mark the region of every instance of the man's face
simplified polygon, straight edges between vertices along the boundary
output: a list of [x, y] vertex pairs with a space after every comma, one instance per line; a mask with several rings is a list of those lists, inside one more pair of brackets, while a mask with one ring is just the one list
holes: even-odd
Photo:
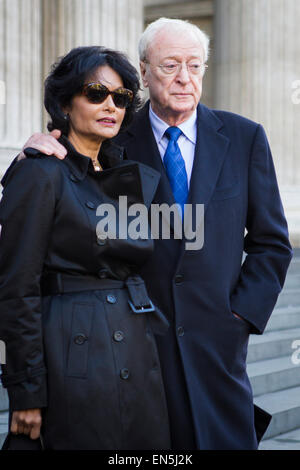
[[[146, 61], [141, 63], [141, 72], [144, 86], [149, 88], [151, 104], [154, 111], [157, 115], [171, 125], [179, 124], [189, 118], [199, 103], [202, 91], [202, 85], [203, 73], [193, 73], [198, 67], [192, 67], [204, 63], [204, 51], [202, 46], [197, 39], [190, 33], [176, 33], [172, 31], [160, 31], [155, 37], [153, 41], [148, 48], [147, 53]], [[170, 74], [163, 71], [170, 69], [176, 69]]]

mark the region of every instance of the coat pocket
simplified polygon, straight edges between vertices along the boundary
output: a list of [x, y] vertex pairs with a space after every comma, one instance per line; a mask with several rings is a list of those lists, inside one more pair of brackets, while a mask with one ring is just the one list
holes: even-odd
[[238, 182], [235, 182], [234, 184], [228, 187], [217, 187], [214, 192], [211, 199], [213, 201], [217, 201], [221, 200], [228, 199], [238, 196], [240, 193], [240, 187]]
[[91, 331], [93, 321], [94, 309], [94, 304], [82, 302], [78, 302], [73, 304], [71, 332], [67, 365], [67, 376], [71, 377], [86, 378], [88, 366], [88, 360]]

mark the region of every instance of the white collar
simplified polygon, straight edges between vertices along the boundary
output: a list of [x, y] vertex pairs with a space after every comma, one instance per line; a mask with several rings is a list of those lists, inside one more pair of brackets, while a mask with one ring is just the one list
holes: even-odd
[[[191, 116], [188, 119], [177, 126], [182, 132], [185, 136], [188, 139], [194, 144], [196, 144], [197, 134], [197, 128], [196, 124], [197, 118], [197, 110], [195, 109]], [[153, 131], [155, 135], [158, 142], [160, 142], [163, 137], [165, 132], [170, 126], [164, 121], [155, 114], [150, 103], [149, 110], [149, 117]]]

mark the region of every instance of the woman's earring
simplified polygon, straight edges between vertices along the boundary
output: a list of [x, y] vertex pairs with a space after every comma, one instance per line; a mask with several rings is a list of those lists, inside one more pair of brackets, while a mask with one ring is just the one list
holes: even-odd
[[69, 118], [69, 114], [65, 114], [64, 116], [64, 120], [68, 120]]

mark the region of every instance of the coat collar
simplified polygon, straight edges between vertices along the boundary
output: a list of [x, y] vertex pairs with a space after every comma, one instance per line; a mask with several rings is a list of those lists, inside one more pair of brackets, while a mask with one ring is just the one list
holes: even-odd
[[[60, 136], [59, 142], [66, 148], [68, 152], [66, 157], [65, 162], [72, 172], [79, 180], [83, 180], [86, 176], [88, 171], [94, 172], [93, 166], [92, 162], [90, 158], [78, 152], [70, 142], [65, 136]], [[114, 143], [109, 140], [103, 142], [100, 151], [98, 155], [98, 159], [103, 169], [111, 168], [119, 164], [123, 161], [124, 155], [124, 148]]]
[[[191, 204], [204, 204], [205, 210], [215, 189], [230, 141], [223, 131], [224, 125], [217, 115], [203, 104], [199, 104], [197, 108], [197, 139], [188, 200], [187, 202]], [[171, 205], [175, 202], [165, 169], [160, 156], [152, 130], [149, 118], [149, 100], [135, 118], [134, 122], [125, 134], [121, 135], [118, 141], [122, 143], [126, 148], [128, 158], [135, 159], [153, 167], [161, 173], [161, 181], [154, 201], [160, 203], [165, 202]]]
[[117, 139], [126, 149], [126, 154], [129, 159], [134, 159], [151, 167], [158, 171], [161, 175], [160, 183], [153, 202], [158, 203], [165, 202], [171, 205], [174, 203], [174, 199], [167, 175], [162, 162], [152, 129], [149, 117], [149, 100], [142, 109], [137, 114], [134, 119], [134, 121], [125, 133], [120, 134]]
[[[155, 136], [156, 141], [160, 142], [164, 138], [165, 132], [169, 127], [169, 124], [160, 119], [155, 113], [150, 104], [149, 109], [149, 116], [152, 129]], [[183, 135], [195, 145], [197, 138], [196, 126], [197, 118], [197, 110], [195, 110], [189, 118], [178, 126], [182, 132]]]
[[[157, 188], [160, 178], [160, 174], [152, 168], [143, 164], [131, 160], [125, 159], [124, 148], [108, 140], [103, 143], [99, 152], [98, 159], [104, 170], [116, 169], [122, 167], [125, 173], [130, 173], [132, 177], [132, 192], [138, 193], [138, 201], [143, 201], [147, 208], [150, 206]], [[63, 160], [77, 179], [82, 180], [86, 177], [88, 171], [94, 173], [93, 165], [90, 158], [79, 153], [76, 150], [66, 137], [59, 139], [60, 143], [65, 146], [68, 151], [67, 157]], [[108, 171], [105, 178], [111, 178], [111, 188], [115, 183], [115, 171]], [[116, 187], [117, 194], [120, 188]], [[104, 172], [100, 172], [96, 175], [100, 175]]]

